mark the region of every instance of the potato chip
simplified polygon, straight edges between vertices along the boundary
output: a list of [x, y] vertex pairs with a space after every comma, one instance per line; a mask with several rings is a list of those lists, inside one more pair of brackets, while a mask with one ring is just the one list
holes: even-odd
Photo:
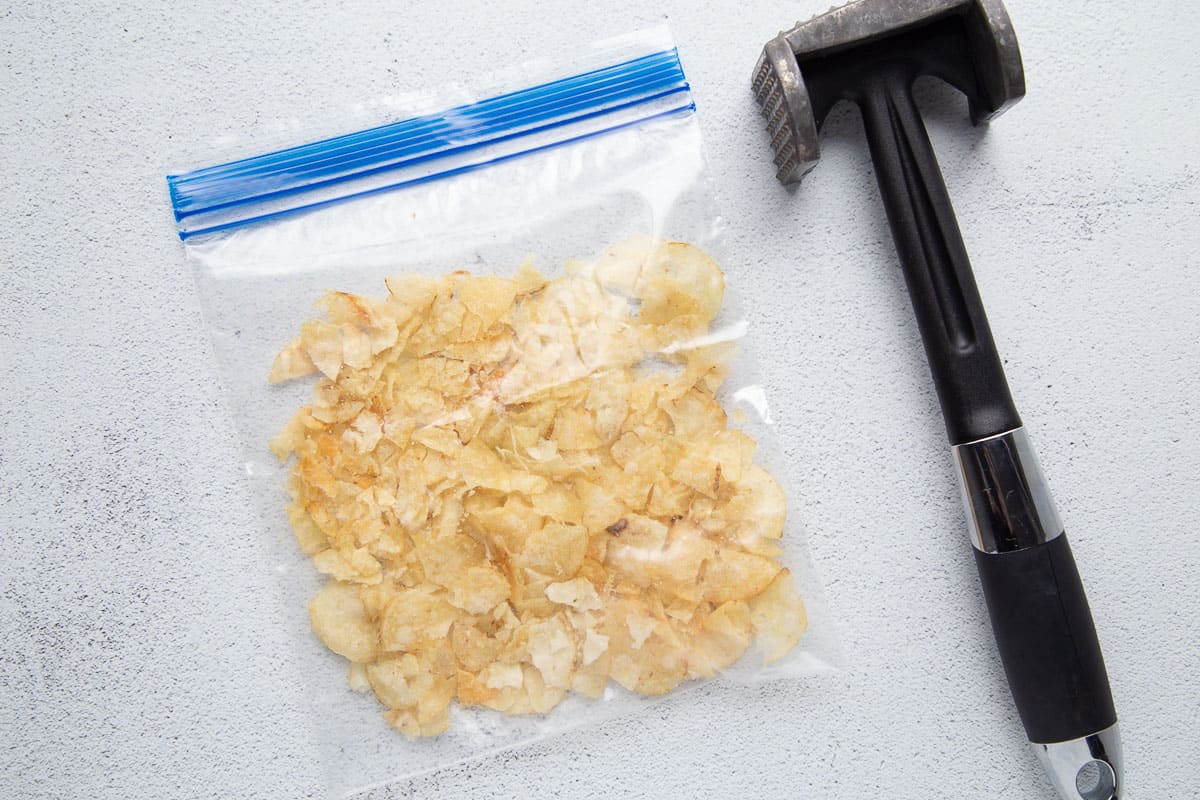
[[[589, 662], [585, 661], [575, 672], [572, 678], [571, 690], [590, 698], [597, 698], [602, 696], [609, 681], [611, 658], [606, 650], [596, 653], [595, 659]], [[606, 638], [594, 633], [594, 642]], [[589, 652], [587, 646], [585, 641], [585, 653]], [[594, 644], [593, 648], [599, 645]]]
[[310, 619], [314, 631], [327, 647], [355, 663], [368, 663], [374, 660], [378, 647], [378, 633], [375, 624], [368, 618], [357, 586], [339, 581], [329, 581], [309, 602]]
[[751, 643], [754, 633], [750, 608], [744, 601], [730, 601], [720, 605], [704, 618], [699, 632], [692, 641], [688, 659], [690, 677], [711, 677], [732, 664], [742, 656]]
[[672, 243], [667, 246], [667, 259], [656, 261], [650, 269], [643, 269], [638, 294], [642, 300], [638, 319], [653, 324], [662, 324], [681, 317], [694, 316], [700, 325], [707, 325], [716, 315], [722, 303], [724, 290], [724, 275], [714, 261], [700, 249], [683, 243]]
[[592, 265], [578, 265], [577, 271], [592, 274], [604, 286], [625, 295], [638, 297], [644, 284], [644, 274], [653, 274], [661, 270], [668, 257], [668, 252], [666, 244], [646, 236], [636, 236], [611, 246]]
[[742, 432], [733, 430], [720, 430], [704, 438], [695, 440], [693, 444], [676, 464], [670, 474], [675, 479], [710, 497], [718, 497], [723, 486], [729, 484], [736, 484], [741, 478], [743, 470], [750, 465], [756, 446], [754, 442]]
[[771, 559], [743, 552], [733, 548], [720, 548], [716, 557], [708, 560], [700, 583], [703, 599], [715, 603], [723, 603], [733, 600], [746, 600], [763, 592], [781, 570], [780, 565]]
[[326, 647], [348, 659], [350, 688], [375, 693], [390, 725], [411, 738], [437, 735], [449, 726], [451, 702], [514, 714], [546, 713], [572, 692], [600, 698], [611, 681], [642, 695], [666, 693], [688, 678], [709, 678], [739, 660], [757, 636], [763, 658], [773, 662], [795, 647], [805, 629], [804, 605], [778, 561], [786, 511], [785, 495], [770, 474], [754, 463], [755, 442], [731, 428], [717, 394], [736, 346], [708, 330], [723, 301], [724, 277], [712, 259], [694, 246], [640, 237], [613, 245], [593, 261], [574, 261], [553, 281], [524, 263], [512, 279], [455, 273], [438, 280], [415, 276], [388, 278], [385, 300], [330, 291], [319, 302], [328, 319], [306, 322], [270, 368], [271, 383], [316, 374], [312, 403], [298, 411], [269, 445], [280, 461], [293, 457], [288, 514], [300, 548], [331, 579], [309, 604], [313, 630]]
[[[332, 380], [337, 378], [343, 365], [341, 327], [336, 325], [319, 321], [311, 321], [302, 326], [299, 346], [317, 368], [328, 378]], [[288, 347], [296, 347], [295, 342]]]
[[328, 544], [328, 539], [306, 511], [293, 505], [288, 508], [288, 515], [295, 536], [302, 552], [311, 556], [325, 549]]
[[517, 284], [511, 280], [494, 277], [471, 277], [465, 275], [454, 281], [454, 291], [469, 312], [480, 318], [481, 329], [487, 330], [511, 309], [517, 290]]
[[768, 539], [777, 539], [782, 536], [786, 515], [786, 498], [780, 485], [761, 467], [751, 464], [745, 470], [732, 497], [722, 511], [729, 519], [738, 520], [752, 527], [756, 534]]
[[795, 591], [791, 574], [787, 569], [782, 569], [767, 589], [750, 601], [751, 615], [755, 631], [763, 648], [765, 661], [770, 664], [780, 659], [794, 648], [807, 628], [807, 616], [802, 598]]
[[268, 377], [269, 382], [276, 383], [313, 374], [317, 369], [302, 341], [297, 340], [290, 343], [282, 349], [276, 357]]
[[[569, 685], [563, 686], [553, 685], [550, 680], [543, 671], [525, 664], [522, 669], [524, 681], [523, 685], [529, 700], [531, 713], [544, 714], [553, 708], [565, 698]], [[565, 675], [569, 681], [570, 676], [568, 671]]]
[[451, 591], [449, 603], [471, 614], [478, 614], [491, 610], [510, 596], [510, 586], [508, 580], [497, 568], [490, 564], [482, 564], [477, 566], [470, 567], [449, 587]]
[[404, 654], [396, 657], [380, 659], [366, 667], [366, 673], [369, 684], [381, 702], [393, 708], [399, 708], [415, 706], [419, 698], [418, 688], [415, 684], [420, 671], [420, 665], [416, 657], [410, 654]]
[[568, 606], [579, 611], [587, 611], [601, 609], [603, 604], [592, 583], [585, 578], [576, 578], [569, 581], [549, 584], [546, 588], [545, 593], [548, 599], [553, 602]]
[[435, 589], [429, 583], [422, 586], [395, 592], [381, 619], [380, 640], [384, 650], [403, 652], [408, 651], [423, 644], [443, 640], [460, 613], [447, 600], [443, 591]]
[[367, 674], [367, 664], [352, 661], [349, 666], [348, 673], [348, 684], [352, 691], [359, 693], [364, 693], [372, 691]]
[[557, 614], [546, 619], [527, 624], [528, 649], [533, 666], [537, 668], [547, 687], [569, 688], [571, 675], [577, 661], [577, 651], [579, 643], [577, 635], [563, 614]]
[[474, 676], [495, 662], [503, 648], [503, 643], [488, 635], [487, 631], [473, 624], [474, 618], [459, 618], [450, 626], [449, 639], [460, 679], [464, 672]]
[[528, 568], [545, 575], [560, 578], [570, 577], [579, 569], [585, 555], [588, 541], [587, 532], [581, 525], [566, 524], [550, 522], [530, 534], [525, 542], [520, 561]]
[[366, 548], [330, 548], [313, 555], [313, 561], [318, 570], [330, 575], [337, 580], [372, 584], [382, 581], [382, 567]]
[[588, 627], [586, 631], [581, 653], [581, 666], [586, 667], [591, 665], [608, 652], [608, 637], [598, 633], [594, 628]]

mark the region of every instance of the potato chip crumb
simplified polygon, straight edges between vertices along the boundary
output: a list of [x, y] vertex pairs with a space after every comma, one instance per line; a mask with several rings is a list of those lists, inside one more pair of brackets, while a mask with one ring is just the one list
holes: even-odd
[[648, 638], [651, 636], [655, 629], [656, 625], [654, 619], [643, 616], [631, 616], [626, 619], [626, 623], [629, 630], [633, 649], [640, 649]]
[[375, 693], [389, 724], [409, 738], [436, 736], [448, 729], [452, 702], [515, 714], [546, 713], [572, 692], [600, 698], [611, 681], [633, 692], [662, 695], [688, 679], [709, 678], [740, 659], [756, 638], [764, 661], [776, 661], [796, 646], [807, 627], [803, 604], [779, 558], [787, 501], [775, 478], [754, 462], [756, 442], [728, 426], [729, 416], [717, 398], [735, 345], [706, 338], [724, 300], [724, 273], [706, 253], [688, 244], [639, 237], [608, 247], [595, 261], [571, 261], [561, 277], [551, 280], [525, 262], [511, 279], [457, 272], [437, 280], [416, 276], [388, 278], [385, 300], [329, 291], [319, 302], [328, 319], [308, 321], [278, 355], [267, 378], [272, 383], [316, 374], [313, 402], [299, 411], [269, 445], [280, 460], [293, 459], [288, 514], [300, 547], [330, 579], [308, 604], [313, 630], [326, 647], [350, 660], [349, 687]]
[[577, 578], [570, 581], [550, 584], [546, 588], [546, 597], [554, 602], [569, 606], [580, 611], [588, 611], [602, 608], [603, 604], [594, 587], [586, 578]]
[[602, 655], [608, 650], [608, 645], [609, 641], [608, 637], [597, 632], [593, 629], [589, 628], [586, 632], [582, 652], [582, 665], [587, 666], [591, 665]]
[[523, 675], [519, 664], [503, 664], [498, 663], [490, 665], [483, 672], [487, 675], [484, 679], [485, 686], [493, 689], [518, 688], [522, 686], [523, 680]]
[[348, 671], [348, 683], [351, 690], [357, 693], [364, 693], [372, 691], [367, 676], [366, 665], [358, 662], [351, 662]]

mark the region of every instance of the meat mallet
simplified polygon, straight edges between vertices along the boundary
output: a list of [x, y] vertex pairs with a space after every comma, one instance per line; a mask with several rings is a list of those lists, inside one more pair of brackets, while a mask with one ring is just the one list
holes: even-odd
[[818, 132], [832, 107], [844, 99], [859, 106], [876, 176], [937, 391], [957, 469], [980, 577], [1009, 686], [1029, 739], [1061, 797], [1073, 800], [1115, 800], [1123, 794], [1120, 740], [1116, 712], [1089, 607], [1059, 516], [1014, 403], [989, 327], [951, 202], [912, 90], [917, 77], [937, 76], [966, 94], [973, 123], [992, 119], [1025, 95], [1024, 73], [1018, 45], [1007, 11], [999, 0], [858, 0], [804, 22], [769, 41], [754, 71], [753, 89], [767, 121], [780, 181], [797, 183], [819, 160]]

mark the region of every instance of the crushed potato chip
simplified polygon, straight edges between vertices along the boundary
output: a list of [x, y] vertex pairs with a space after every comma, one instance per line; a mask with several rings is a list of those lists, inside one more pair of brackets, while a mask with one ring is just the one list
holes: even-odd
[[599, 698], [610, 681], [642, 694], [665, 694], [684, 680], [711, 677], [741, 658], [756, 639], [766, 662], [776, 661], [797, 645], [807, 625], [803, 603], [778, 560], [786, 510], [784, 493], [768, 472], [754, 463], [755, 441], [732, 428], [717, 396], [733, 347], [704, 341], [723, 301], [724, 275], [708, 255], [693, 246], [640, 237], [612, 246], [593, 262], [571, 261], [564, 276], [551, 281], [524, 263], [512, 279], [454, 273], [442, 279], [390, 277], [383, 301], [330, 291], [320, 303], [329, 321], [308, 321], [272, 364], [270, 382], [317, 375], [313, 402], [299, 411], [269, 445], [281, 460], [293, 458], [288, 514], [300, 547], [331, 579], [308, 605], [314, 633], [329, 649], [349, 659], [351, 688], [375, 693], [389, 723], [409, 737], [435, 736], [449, 727], [451, 702], [514, 714], [546, 713], [572, 692]]

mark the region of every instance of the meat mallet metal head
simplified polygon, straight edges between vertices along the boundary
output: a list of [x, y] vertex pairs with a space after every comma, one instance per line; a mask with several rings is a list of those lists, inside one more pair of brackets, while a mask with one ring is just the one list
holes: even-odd
[[1025, 84], [1020, 50], [1007, 12], [1000, 0], [857, 0], [816, 17], [774, 37], [767, 45], [755, 69], [752, 87], [768, 125], [779, 181], [794, 184], [816, 165], [820, 154], [818, 131], [832, 105], [855, 91], [853, 82], [860, 72], [828, 69], [832, 60], [841, 64], [870, 62], [912, 46], [908, 34], [927, 29], [938, 21], [948, 33], [941, 52], [925, 50], [914, 58], [914, 70], [946, 80], [967, 95], [972, 121], [977, 124], [997, 116], [1025, 95]]

